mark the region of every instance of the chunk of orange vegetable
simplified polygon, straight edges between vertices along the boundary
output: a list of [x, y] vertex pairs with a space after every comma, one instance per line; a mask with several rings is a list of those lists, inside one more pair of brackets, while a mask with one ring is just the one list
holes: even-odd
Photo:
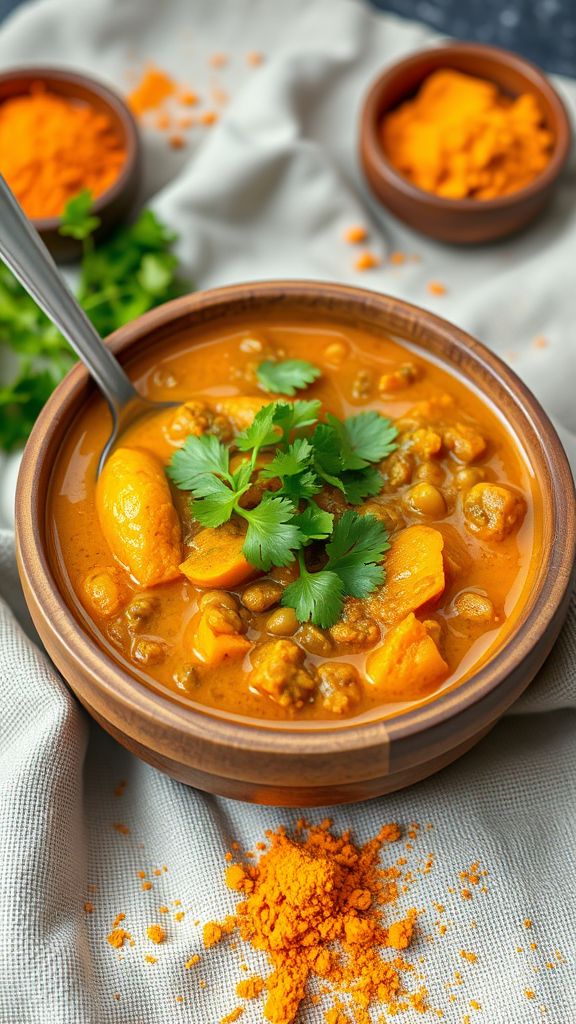
[[107, 460], [97, 483], [96, 502], [101, 529], [114, 556], [141, 586], [152, 586], [176, 579], [180, 574], [179, 565], [181, 558], [181, 528], [162, 465], [154, 455], [142, 449], [117, 448]]
[[392, 624], [401, 620], [410, 612], [439, 597], [446, 586], [442, 553], [444, 544], [443, 536], [437, 529], [423, 525], [417, 525], [404, 529], [395, 535], [385, 559], [386, 581], [382, 590], [371, 599], [370, 606], [373, 615], [385, 623]]
[[250, 426], [258, 412], [272, 401], [272, 397], [250, 396], [234, 396], [219, 398], [212, 402], [217, 412], [227, 416], [236, 430], [241, 431]]
[[258, 573], [244, 556], [242, 550], [246, 534], [234, 524], [228, 523], [218, 527], [202, 529], [194, 538], [194, 548], [187, 558], [180, 566], [180, 570], [195, 586], [208, 589], [217, 588], [232, 588], [254, 577]]
[[366, 671], [369, 679], [378, 689], [381, 700], [400, 702], [420, 699], [435, 689], [448, 675], [449, 667], [442, 657], [434, 641], [423, 624], [411, 613], [389, 631], [384, 640], [383, 644], [372, 652], [367, 661]]
[[193, 637], [192, 642], [195, 655], [204, 663], [208, 665], [218, 665], [226, 658], [243, 657], [253, 645], [245, 637], [235, 632], [222, 633], [217, 631], [210, 622], [209, 609], [194, 617], [192, 621]]

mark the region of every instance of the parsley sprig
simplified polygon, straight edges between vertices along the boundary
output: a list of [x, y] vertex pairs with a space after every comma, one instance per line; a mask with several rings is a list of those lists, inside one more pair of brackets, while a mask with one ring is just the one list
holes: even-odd
[[[339, 489], [350, 504], [357, 504], [382, 490], [384, 480], [376, 464], [395, 449], [396, 431], [391, 422], [376, 412], [367, 412], [341, 420], [330, 414], [321, 420], [321, 402], [300, 400], [290, 403], [275, 401], [261, 408], [251, 425], [227, 445], [213, 435], [189, 436], [182, 448], [174, 454], [166, 472], [176, 486], [191, 493], [193, 517], [204, 527], [218, 527], [236, 515], [247, 523], [243, 552], [249, 563], [266, 572], [273, 566], [285, 566], [297, 560], [300, 576], [285, 589], [282, 603], [295, 609], [298, 619], [327, 627], [338, 620], [345, 596], [365, 597], [383, 581], [382, 558], [388, 547], [388, 534], [379, 519], [348, 509], [338, 521], [314, 500], [326, 484]], [[325, 566], [314, 573], [307, 566], [305, 551], [311, 545], [324, 545]], [[260, 496], [251, 508], [243, 498], [260, 483]], [[231, 469], [232, 450], [244, 454], [241, 462]]]

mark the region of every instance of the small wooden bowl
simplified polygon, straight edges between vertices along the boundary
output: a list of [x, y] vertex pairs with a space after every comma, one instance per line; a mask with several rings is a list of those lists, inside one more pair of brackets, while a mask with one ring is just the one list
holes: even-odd
[[312, 322], [317, 318], [407, 340], [474, 384], [501, 413], [524, 446], [544, 498], [541, 549], [530, 595], [506, 644], [472, 676], [430, 703], [388, 720], [299, 729], [288, 723], [240, 722], [148, 687], [128, 673], [96, 644], [67, 604], [49, 549], [46, 512], [49, 481], [70, 424], [96, 388], [81, 365], [76, 366], [54, 392], [38, 419], [23, 456], [16, 499], [17, 550], [21, 581], [35, 625], [54, 662], [91, 715], [122, 744], [149, 763], [184, 783], [220, 795], [267, 804], [303, 806], [362, 800], [405, 787], [439, 770], [473, 746], [490, 729], [533, 678], [554, 644], [567, 610], [576, 548], [576, 506], [569, 464], [552, 425], [534, 397], [507, 366], [467, 334], [430, 313], [387, 296], [334, 284], [290, 281], [239, 285], [178, 298], [115, 332], [109, 345], [128, 370], [133, 357], [152, 347], [160, 353], [167, 337], [184, 334], [188, 345], [200, 340], [206, 327], [227, 330], [231, 317], [298, 315]]
[[[519, 56], [495, 47], [476, 44], [455, 43], [421, 51], [391, 66], [376, 79], [365, 100], [361, 114], [359, 147], [361, 163], [367, 180], [378, 199], [397, 217], [419, 231], [444, 242], [467, 244], [487, 242], [509, 235], [527, 226], [549, 203], [569, 155], [571, 143], [571, 128], [566, 110], [557, 92], [539, 69]], [[528, 186], [509, 195], [489, 200], [464, 199], [451, 200], [421, 190], [395, 169], [385, 155], [381, 141], [380, 130], [383, 116], [415, 94], [424, 80], [434, 71], [449, 68], [494, 82], [503, 92], [513, 96], [528, 92], [538, 98], [547, 126], [554, 135], [555, 143], [548, 165]]]
[[[135, 120], [127, 105], [121, 97], [100, 82], [81, 73], [40, 66], [21, 68], [6, 71], [0, 74], [0, 104], [10, 97], [27, 94], [34, 83], [41, 82], [52, 92], [65, 97], [82, 101], [105, 114], [111, 120], [124, 144], [126, 155], [125, 163], [113, 184], [94, 201], [92, 212], [101, 219], [101, 225], [95, 236], [97, 241], [102, 240], [120, 222], [128, 218], [136, 203], [141, 171], [140, 136]], [[32, 222], [56, 260], [62, 263], [77, 259], [81, 252], [81, 244], [75, 239], [61, 235], [58, 230], [60, 223], [60, 217], [34, 218]]]

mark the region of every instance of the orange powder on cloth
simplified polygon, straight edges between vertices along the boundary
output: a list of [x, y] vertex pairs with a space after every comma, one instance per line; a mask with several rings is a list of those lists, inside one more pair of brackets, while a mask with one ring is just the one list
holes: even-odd
[[272, 969], [264, 982], [266, 990], [264, 1017], [273, 1024], [291, 1024], [308, 994], [308, 983], [315, 978], [335, 996], [347, 998], [357, 1021], [373, 1006], [386, 1006], [393, 1011], [404, 989], [400, 974], [407, 966], [397, 955], [386, 958], [379, 949], [405, 949], [411, 942], [416, 912], [411, 910], [402, 921], [389, 920], [382, 907], [397, 898], [397, 867], [382, 868], [379, 857], [383, 845], [400, 837], [397, 825], [385, 825], [376, 837], [361, 846], [354, 843], [348, 830], [338, 836], [330, 832], [329, 820], [317, 826], [300, 823], [292, 837], [282, 828], [268, 835], [269, 845], [256, 862], [229, 864], [225, 875], [228, 886], [243, 895], [233, 916], [221, 925], [211, 921], [205, 926], [204, 942], [211, 946], [228, 931], [237, 931], [242, 939], [267, 954]]
[[514, 98], [505, 95], [491, 82], [446, 68], [435, 71], [424, 82], [415, 96], [384, 117], [381, 128], [381, 136], [385, 154], [396, 169], [419, 188], [448, 199], [474, 198], [484, 200], [512, 193], [528, 185], [548, 164], [554, 138], [546, 126], [537, 98], [529, 92]]
[[178, 85], [167, 73], [153, 65], [149, 65], [144, 72], [137, 86], [129, 95], [127, 99], [129, 105], [135, 115], [139, 116], [151, 110], [156, 110], [170, 97], [176, 93]]
[[29, 93], [8, 98], [0, 106], [0, 169], [27, 215], [34, 218], [59, 217], [68, 201], [81, 190], [88, 189], [96, 199], [116, 181], [125, 162], [126, 153], [119, 131], [107, 114], [86, 103], [51, 92], [42, 82], [32, 83]]

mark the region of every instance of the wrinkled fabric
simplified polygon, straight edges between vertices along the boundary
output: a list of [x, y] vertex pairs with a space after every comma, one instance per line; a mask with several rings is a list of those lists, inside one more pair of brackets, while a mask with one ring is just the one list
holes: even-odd
[[[201, 288], [248, 279], [279, 277], [321, 278], [365, 285], [425, 306], [470, 331], [511, 362], [551, 414], [571, 455], [576, 459], [576, 432], [573, 256], [576, 243], [576, 177], [567, 175], [552, 209], [529, 232], [498, 244], [461, 251], [433, 243], [401, 226], [372, 201], [362, 181], [356, 154], [357, 117], [363, 95], [376, 72], [390, 61], [431, 42], [428, 29], [373, 13], [354, 0], [173, 0], [169, 5], [146, 0], [48, 0], [29, 4], [0, 29], [0, 67], [55, 62], [94, 73], [123, 92], [147, 61], [153, 61], [205, 96], [215, 87], [230, 95], [215, 127], [192, 129], [187, 147], [176, 151], [151, 126], [145, 130], [144, 195], [161, 217], [177, 229], [183, 272]], [[236, 1006], [241, 961], [265, 971], [265, 963], [250, 950], [203, 952], [198, 922], [221, 917], [235, 906], [222, 882], [223, 856], [233, 839], [250, 848], [267, 829], [296, 820], [297, 812], [239, 804], [185, 788], [132, 757], [89, 720], [35, 639], [17, 582], [11, 521], [17, 457], [0, 461], [0, 828], [0, 1024], [172, 1024], [174, 1020], [212, 1024]], [[552, 655], [526, 694], [480, 745], [442, 773], [406, 791], [360, 805], [330, 809], [337, 829], [349, 827], [364, 841], [386, 820], [423, 823], [413, 851], [387, 850], [384, 858], [406, 854], [417, 880], [398, 906], [421, 908], [420, 936], [411, 954], [446, 1024], [460, 1024], [466, 1015], [494, 1024], [523, 1024], [544, 1018], [549, 1024], [571, 1024], [576, 1007], [574, 841], [576, 818], [576, 611], [574, 607]], [[370, 225], [369, 247], [383, 257], [397, 249], [420, 258], [399, 266], [385, 265], [361, 276], [352, 269], [355, 251], [342, 241], [342, 230], [354, 222]], [[461, 899], [459, 874], [477, 860], [489, 873], [470, 901]], [[105, 939], [118, 912], [136, 944], [115, 952]], [[147, 924], [159, 921], [167, 926], [167, 943], [154, 948], [145, 935]], [[307, 1024], [323, 1022], [323, 1007], [307, 1003], [298, 1020]], [[254, 1024], [263, 1018], [259, 1002], [246, 1003], [242, 1022]], [[557, 82], [572, 112], [576, 106], [576, 84]], [[231, 55], [227, 67], [217, 71], [208, 62], [216, 51]], [[251, 50], [266, 55], [261, 68], [248, 68], [244, 56]], [[433, 298], [425, 288], [430, 280], [443, 282], [447, 294]], [[446, 935], [439, 936], [437, 902], [445, 906]], [[435, 856], [429, 875], [417, 872], [429, 852]], [[193, 971], [182, 966], [197, 951], [203, 959]], [[144, 893], [137, 871], [150, 876], [154, 888]], [[477, 953], [475, 965], [460, 958], [461, 948]], [[185, 918], [176, 923], [174, 901], [180, 899]]]

